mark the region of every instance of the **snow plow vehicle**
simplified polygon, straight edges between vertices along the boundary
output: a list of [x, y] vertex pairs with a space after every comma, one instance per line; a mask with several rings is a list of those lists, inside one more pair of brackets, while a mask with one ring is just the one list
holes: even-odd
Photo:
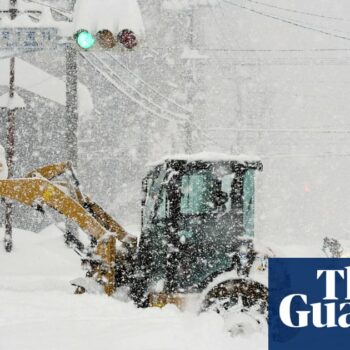
[[167, 304], [174, 304], [183, 309], [194, 307], [199, 311], [211, 309], [219, 313], [233, 309], [257, 320], [259, 315], [266, 319], [267, 307], [266, 265], [267, 257], [257, 253], [253, 247], [255, 190], [254, 173], [263, 169], [260, 160], [226, 156], [211, 157], [200, 154], [170, 157], [152, 166], [142, 184], [142, 231], [139, 239], [128, 233], [96, 203], [82, 193], [79, 182], [70, 162], [51, 165], [33, 171], [22, 179], [0, 180], [0, 197], [20, 202], [44, 213], [50, 207], [79, 225], [91, 238], [90, 244], [85, 246], [73, 235], [68, 233], [65, 238], [74, 245], [86, 270], [86, 277], [72, 281], [77, 293], [100, 291], [112, 296], [118, 290], [126, 291], [129, 297], [140, 307], [156, 306], [161, 307]]

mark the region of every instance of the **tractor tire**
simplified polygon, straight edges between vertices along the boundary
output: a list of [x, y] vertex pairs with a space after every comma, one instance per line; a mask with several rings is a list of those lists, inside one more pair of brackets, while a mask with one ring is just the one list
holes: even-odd
[[222, 282], [208, 292], [203, 301], [201, 310], [207, 312], [215, 312], [223, 316], [225, 327], [232, 336], [243, 334], [248, 334], [256, 332], [265, 332], [267, 329], [267, 305], [268, 291], [267, 287], [255, 281], [244, 279], [238, 279]]

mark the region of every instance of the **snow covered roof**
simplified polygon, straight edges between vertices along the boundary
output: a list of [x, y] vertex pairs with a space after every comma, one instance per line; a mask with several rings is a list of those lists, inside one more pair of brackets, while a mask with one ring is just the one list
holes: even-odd
[[74, 28], [75, 32], [81, 29], [85, 29], [94, 34], [103, 29], [107, 29], [115, 33], [119, 33], [121, 30], [126, 29], [132, 30], [138, 37], [144, 36], [144, 26], [140, 9], [137, 0], [77, 0], [74, 10]]
[[25, 101], [16, 93], [14, 93], [14, 97], [12, 98], [10, 98], [9, 93], [3, 94], [5, 95], [0, 96], [0, 108], [6, 108], [10, 109], [21, 108], [25, 108], [26, 106]]
[[[51, 75], [40, 69], [16, 57], [16, 70], [15, 85], [26, 90], [62, 105], [65, 106], [66, 102], [66, 86], [64, 81]], [[90, 113], [93, 109], [93, 103], [91, 95], [87, 87], [79, 82], [78, 87], [79, 115], [81, 115]], [[9, 82], [9, 77], [10, 59], [2, 59], [0, 66], [0, 85], [8, 86]], [[8, 96], [7, 94], [0, 98], [3, 103], [8, 102]]]
[[200, 152], [202, 153], [190, 154], [182, 154], [168, 155], [153, 163], [149, 164], [151, 166], [155, 166], [163, 163], [170, 160], [182, 160], [187, 162], [202, 161], [213, 162], [218, 161], [234, 161], [240, 163], [257, 163], [261, 161], [259, 157], [250, 155], [230, 155], [221, 153], [209, 152]]

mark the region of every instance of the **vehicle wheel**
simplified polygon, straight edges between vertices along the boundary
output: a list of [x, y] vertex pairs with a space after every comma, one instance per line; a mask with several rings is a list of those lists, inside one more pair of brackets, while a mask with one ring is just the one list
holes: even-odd
[[202, 311], [210, 311], [218, 313], [222, 315], [225, 323], [225, 328], [233, 335], [257, 332], [262, 332], [266, 331], [267, 325], [267, 301], [268, 291], [266, 287], [258, 282], [240, 279], [223, 282], [214, 287], [206, 296], [202, 305]]

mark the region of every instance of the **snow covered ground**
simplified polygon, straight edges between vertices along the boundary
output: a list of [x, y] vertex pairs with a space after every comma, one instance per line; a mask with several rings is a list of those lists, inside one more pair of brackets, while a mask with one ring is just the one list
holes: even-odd
[[[231, 337], [224, 329], [223, 319], [215, 314], [198, 315], [179, 311], [175, 307], [169, 306], [163, 309], [137, 309], [132, 303], [125, 303], [105, 296], [91, 295], [73, 295], [74, 289], [70, 286], [69, 281], [84, 274], [80, 267], [79, 257], [71, 250], [67, 249], [64, 244], [62, 234], [57, 228], [51, 226], [38, 234], [20, 230], [14, 231], [14, 250], [12, 254], [7, 254], [0, 247], [0, 350], [22, 349], [79, 350], [114, 348], [120, 350], [183, 350], [229, 349], [262, 350], [267, 348], [267, 334], [255, 334], [243, 337]], [[0, 227], [0, 237], [3, 237], [3, 229]]]

